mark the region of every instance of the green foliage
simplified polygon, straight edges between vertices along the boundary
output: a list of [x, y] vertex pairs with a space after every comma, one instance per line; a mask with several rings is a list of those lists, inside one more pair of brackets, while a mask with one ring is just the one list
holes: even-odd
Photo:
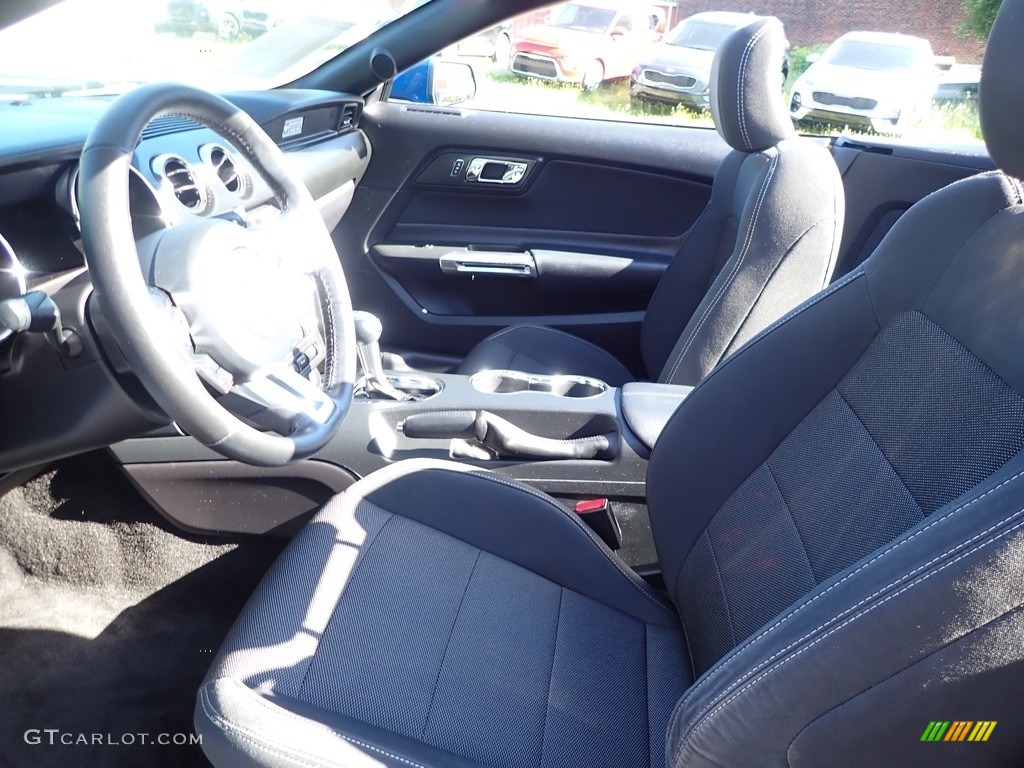
[[828, 46], [824, 44], [819, 45], [805, 46], [796, 46], [791, 49], [790, 54], [789, 82], [793, 82], [810, 67], [810, 62], [807, 61], [808, 57], [815, 54], [819, 56], [826, 50]]
[[983, 42], [987, 40], [1001, 4], [1003, 0], [962, 0], [962, 8], [965, 16], [958, 30], [963, 34], [970, 35]]
[[796, 81], [812, 64], [807, 60], [809, 56], [816, 55], [820, 56], [827, 48], [826, 44], [807, 46], [796, 46], [790, 49], [789, 72], [783, 87], [785, 101], [788, 105], [793, 87]]
[[959, 139], [966, 142], [983, 140], [978, 112], [977, 102], [965, 101], [961, 102], [933, 106], [930, 116], [930, 124], [932, 128], [953, 139]]
[[[584, 92], [576, 85], [543, 81], [519, 76], [507, 71], [493, 69], [484, 71], [479, 81], [481, 88], [472, 106], [484, 109], [598, 119], [631, 121], [712, 128], [713, 124], [709, 111], [695, 112], [684, 107], [631, 101], [626, 80], [607, 82], [593, 92]], [[975, 144], [981, 140], [981, 135], [976, 102], [967, 101], [933, 105], [918, 125], [909, 128], [902, 138], [911, 143]], [[823, 52], [825, 45], [792, 48], [785, 100], [793, 82], [809, 65], [806, 60], [808, 55]], [[799, 132], [825, 136], [843, 135], [873, 137], [871, 133], [848, 126], [836, 126], [802, 122], [798, 127]]]

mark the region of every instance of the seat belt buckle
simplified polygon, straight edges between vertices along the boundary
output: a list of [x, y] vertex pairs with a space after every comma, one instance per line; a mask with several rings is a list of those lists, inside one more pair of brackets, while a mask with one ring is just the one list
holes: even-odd
[[610, 501], [606, 498], [583, 499], [576, 502], [574, 508], [575, 513], [613, 550], [621, 549], [622, 541], [621, 529], [613, 513]]

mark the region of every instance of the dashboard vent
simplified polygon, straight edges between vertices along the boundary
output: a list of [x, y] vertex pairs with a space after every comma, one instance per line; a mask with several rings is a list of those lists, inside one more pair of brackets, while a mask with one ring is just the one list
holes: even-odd
[[181, 204], [190, 210], [196, 211], [205, 207], [204, 200], [195, 176], [192, 171], [183, 159], [172, 156], [163, 161], [162, 174], [170, 185], [176, 197]]
[[191, 119], [180, 116], [169, 115], [171, 116], [160, 117], [153, 120], [143, 129], [141, 136], [142, 141], [166, 135], [203, 128], [203, 126]]
[[215, 146], [209, 150], [209, 162], [218, 178], [229, 192], [236, 194], [244, 193], [247, 187], [246, 180], [238, 170], [232, 157], [223, 147]]
[[357, 103], [351, 102], [342, 105], [339, 126], [339, 132], [345, 132], [350, 131], [357, 127], [361, 111], [361, 105]]

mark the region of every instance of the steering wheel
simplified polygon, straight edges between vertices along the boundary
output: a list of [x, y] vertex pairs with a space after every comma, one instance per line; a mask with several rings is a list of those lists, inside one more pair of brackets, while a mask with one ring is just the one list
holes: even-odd
[[[220, 97], [192, 87], [156, 84], [140, 87], [119, 97], [106, 111], [89, 136], [81, 156], [78, 183], [82, 238], [98, 304], [128, 364], [158, 405], [190, 435], [228, 458], [265, 466], [281, 465], [314, 454], [334, 436], [351, 402], [356, 366], [352, 307], [338, 256], [308, 189], [287, 167], [282, 152], [250, 116]], [[209, 127], [246, 159], [272, 190], [277, 205], [271, 215], [247, 224], [216, 218], [191, 218], [135, 240], [129, 209], [129, 169], [143, 128], [155, 117], [181, 115]], [[310, 358], [324, 362], [322, 381]], [[270, 430], [256, 429], [239, 416]]]

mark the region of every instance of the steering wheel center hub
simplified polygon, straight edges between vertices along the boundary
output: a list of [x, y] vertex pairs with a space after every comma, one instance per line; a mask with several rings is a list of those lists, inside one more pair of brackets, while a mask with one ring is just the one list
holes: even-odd
[[208, 355], [238, 379], [244, 380], [288, 360], [304, 336], [306, 327], [315, 322], [315, 286], [313, 280], [253, 233], [229, 222], [217, 221], [198, 221], [166, 230], [154, 238], [150, 272], [153, 284], [166, 291], [188, 320], [197, 353]]

